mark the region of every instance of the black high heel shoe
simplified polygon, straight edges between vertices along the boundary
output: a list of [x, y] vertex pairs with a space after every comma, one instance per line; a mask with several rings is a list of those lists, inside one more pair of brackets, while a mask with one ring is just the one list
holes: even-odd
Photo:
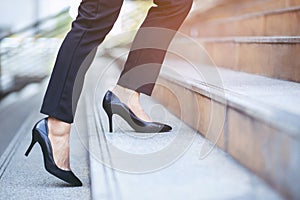
[[52, 146], [48, 137], [48, 131], [47, 118], [45, 118], [36, 123], [32, 131], [32, 141], [28, 149], [25, 154], [25, 156], [28, 156], [32, 148], [37, 141], [40, 145], [43, 153], [44, 163], [45, 169], [51, 174], [55, 176], [60, 179], [61, 179], [70, 184], [73, 186], [82, 186], [82, 184], [80, 180], [76, 177], [72, 171], [69, 171], [63, 170], [57, 167], [53, 158]]
[[122, 117], [135, 131], [139, 132], [150, 133], [167, 132], [173, 129], [172, 128], [172, 127], [168, 125], [157, 122], [148, 122], [144, 121], [136, 116], [125, 104], [121, 102], [117, 96], [110, 91], [107, 91], [104, 97], [102, 105], [108, 117], [109, 121], [109, 131], [111, 132], [113, 131], [113, 127], [112, 118], [113, 114], [116, 114]]

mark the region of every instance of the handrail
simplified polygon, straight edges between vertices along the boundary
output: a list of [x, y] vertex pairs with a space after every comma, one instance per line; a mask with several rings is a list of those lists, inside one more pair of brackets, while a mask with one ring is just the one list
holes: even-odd
[[[42, 28], [44, 24], [47, 24], [47, 22], [50, 22], [56, 18], [60, 18], [62, 16], [66, 15], [66, 14], [69, 10], [69, 8], [66, 8], [53, 15], [48, 16], [20, 29], [19, 30], [7, 32], [3, 34], [0, 34], [0, 46], [4, 39], [17, 35], [21, 35], [24, 34], [29, 33], [35, 36], [35, 38], [38, 37], [43, 37], [44, 34], [48, 34], [54, 30], [45, 30], [44, 32], [43, 28]], [[0, 99], [4, 96], [10, 92], [8, 91], [4, 91], [3, 88], [2, 81], [3, 75], [3, 71], [2, 60], [3, 56], [7, 55], [12, 51], [15, 49], [9, 49], [9, 50], [2, 52], [0, 52]], [[60, 30], [61, 28], [61, 24], [58, 28]]]
[[41, 24], [45, 23], [45, 22], [60, 16], [66, 13], [67, 11], [68, 13], [69, 7], [65, 9], [64, 9], [56, 14], [54, 15], [49, 16], [35, 22], [34, 23], [22, 28], [19, 30], [7, 33], [5, 33], [1, 35], [0, 36], [0, 42], [4, 39], [8, 37], [12, 36], [16, 34], [21, 34], [19, 33], [25, 32], [29, 30], [34, 29], [40, 25]]

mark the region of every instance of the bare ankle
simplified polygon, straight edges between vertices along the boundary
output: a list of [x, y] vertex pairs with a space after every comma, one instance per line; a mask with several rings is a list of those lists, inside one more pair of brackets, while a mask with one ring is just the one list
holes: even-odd
[[112, 91], [120, 100], [121, 102], [126, 104], [136, 115], [145, 121], [151, 121], [150, 117], [146, 114], [142, 107], [140, 103], [140, 93], [137, 92], [133, 90], [117, 85], [116, 85]]
[[134, 90], [118, 85], [117, 85], [113, 88], [112, 92], [115, 93], [126, 95], [124, 94], [129, 95], [131, 96], [132, 95], [139, 96], [139, 93]]
[[71, 126], [70, 124], [57, 119], [49, 116], [48, 121], [49, 134], [51, 134], [55, 136], [65, 136], [70, 134], [70, 130]]
[[64, 122], [52, 117], [48, 117], [48, 124], [49, 134], [48, 136], [52, 146], [54, 160], [57, 166], [62, 169], [66, 170], [70, 170], [69, 151], [69, 145], [70, 129], [71, 125], [68, 123]]
[[119, 85], [117, 85], [113, 88], [112, 92], [121, 100], [121, 102], [128, 104], [131, 102], [137, 102], [139, 101], [140, 93], [137, 92], [131, 89], [129, 89]]

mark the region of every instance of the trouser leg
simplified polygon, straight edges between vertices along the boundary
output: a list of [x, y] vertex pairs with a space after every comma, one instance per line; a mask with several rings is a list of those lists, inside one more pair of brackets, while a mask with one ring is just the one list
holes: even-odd
[[123, 0], [83, 0], [79, 7], [77, 19], [72, 24], [72, 28], [64, 40], [60, 48], [44, 99], [42, 104], [41, 113], [43, 113], [56, 118], [65, 122], [72, 123], [74, 117], [72, 105], [78, 103], [73, 101], [73, 93], [74, 83], [78, 72], [83, 62], [90, 52], [98, 46], [104, 39], [107, 34], [111, 29], [118, 16]]
[[158, 76], [168, 47], [176, 32], [179, 28], [189, 12], [192, 5], [192, 0], [154, 0], [155, 6], [151, 7], [145, 19], [137, 33], [134, 40], [123, 70], [118, 81], [118, 85], [149, 95], [151, 95], [156, 80]]

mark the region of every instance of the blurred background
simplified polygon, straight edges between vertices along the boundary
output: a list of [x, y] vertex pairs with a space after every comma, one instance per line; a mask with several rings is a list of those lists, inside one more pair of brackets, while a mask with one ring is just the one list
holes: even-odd
[[0, 96], [2, 97], [13, 91], [18, 90], [23, 87], [28, 83], [36, 81], [41, 81], [49, 72], [49, 66], [53, 61], [55, 53], [60, 42], [60, 39], [70, 27], [69, 25], [71, 20], [69, 13], [69, 8], [72, 3], [71, 1], [56, 1], [32, 0], [26, 0], [24, 1], [1, 1], [0, 34], [0, 88]]
[[[55, 57], [57, 51], [65, 35], [70, 28], [72, 20], [76, 18], [78, 6], [81, 0], [55, 0], [51, 1], [45, 0], [27, 0], [21, 1], [14, 0], [10, 1], [0, 1], [1, 10], [0, 17], [0, 98], [1, 98], [13, 91], [18, 90], [23, 87], [28, 83], [42, 80], [51, 70]], [[108, 37], [116, 36], [121, 33], [132, 31], [129, 36], [122, 38], [118, 38], [117, 43], [112, 45], [128, 43], [132, 39], [134, 32], [139, 26], [146, 14], [148, 9], [152, 5], [152, 1], [131, 1], [129, 0], [124, 2], [120, 16]], [[205, 10], [218, 3], [218, 1], [195, 1], [198, 10]]]

